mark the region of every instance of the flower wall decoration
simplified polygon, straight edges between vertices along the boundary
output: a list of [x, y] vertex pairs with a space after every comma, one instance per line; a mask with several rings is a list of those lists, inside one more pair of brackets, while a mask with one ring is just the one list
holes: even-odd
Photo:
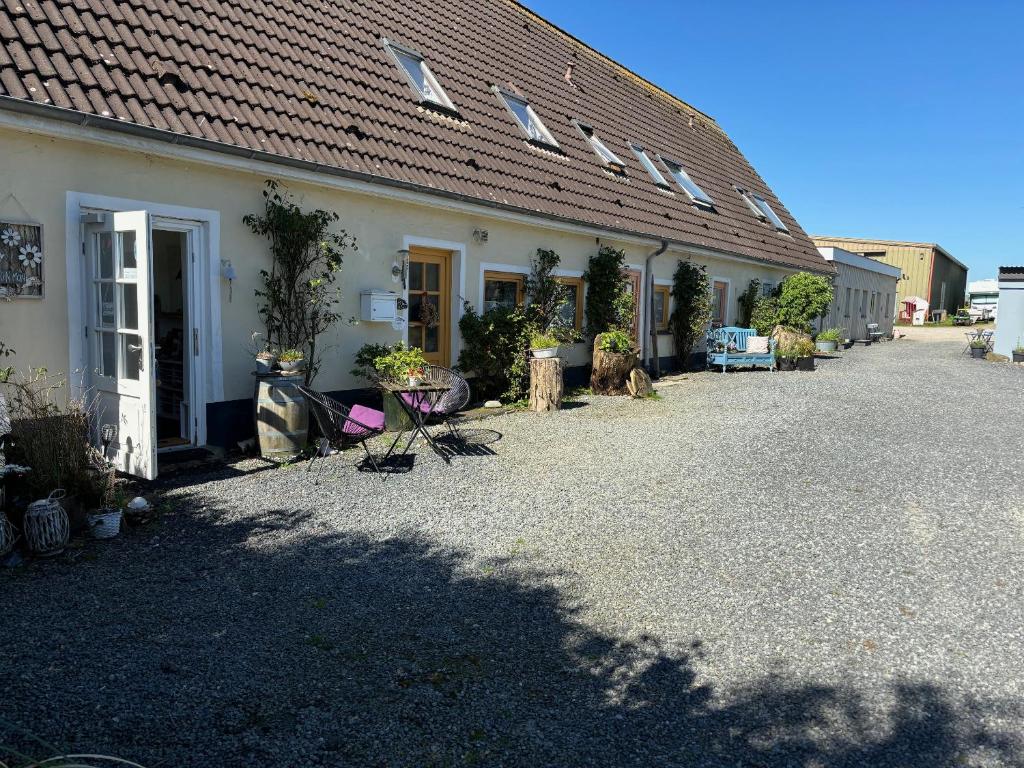
[[42, 239], [42, 227], [38, 224], [15, 222], [7, 222], [0, 220], [0, 299], [6, 299], [30, 297], [43, 297], [43, 267], [44, 253]]

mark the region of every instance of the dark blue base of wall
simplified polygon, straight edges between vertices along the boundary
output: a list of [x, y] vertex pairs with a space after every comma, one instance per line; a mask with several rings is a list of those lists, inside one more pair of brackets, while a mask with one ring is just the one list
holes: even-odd
[[[241, 399], [207, 404], [207, 438], [210, 445], [220, 447], [230, 451], [240, 442], [255, 436], [255, 426], [252, 399]], [[327, 393], [347, 406], [358, 403], [377, 408], [382, 408], [380, 391], [370, 388], [360, 388]], [[566, 387], [589, 387], [590, 365], [567, 367], [564, 376]], [[660, 357], [659, 362], [662, 375], [677, 371], [675, 357]], [[705, 367], [703, 354], [693, 354], [687, 370], [701, 370]]]

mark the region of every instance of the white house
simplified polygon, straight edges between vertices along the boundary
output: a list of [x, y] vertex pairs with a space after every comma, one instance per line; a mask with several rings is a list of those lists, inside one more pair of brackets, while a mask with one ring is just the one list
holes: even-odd
[[900, 268], [836, 247], [818, 247], [822, 257], [836, 267], [836, 275], [834, 279], [834, 297], [828, 313], [820, 320], [822, 327], [842, 327], [849, 339], [867, 339], [867, 323], [877, 323], [880, 331], [887, 336], [891, 335], [896, 308], [898, 304], [897, 283], [902, 273]]

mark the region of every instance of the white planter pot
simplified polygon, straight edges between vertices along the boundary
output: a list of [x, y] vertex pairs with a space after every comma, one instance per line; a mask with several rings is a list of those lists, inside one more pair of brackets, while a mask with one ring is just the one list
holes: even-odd
[[422, 379], [418, 377], [408, 377], [408, 383], [410, 387], [416, 387], [422, 385]]
[[268, 374], [271, 372], [276, 360], [275, 358], [260, 358], [255, 358], [256, 372], [260, 374]]
[[93, 537], [99, 539], [107, 539], [115, 537], [119, 532], [123, 514], [122, 509], [109, 509], [99, 512], [93, 513], [88, 516], [88, 521]]
[[833, 341], [815, 341], [816, 348], [820, 351], [827, 352], [833, 352], [837, 350], [837, 342]]
[[552, 347], [540, 349], [532, 349], [531, 352], [532, 356], [539, 359], [546, 358], [553, 358], [558, 356], [559, 347]]
[[305, 361], [303, 358], [298, 360], [288, 361], [279, 361], [278, 365], [281, 371], [290, 372], [298, 371], [303, 369]]

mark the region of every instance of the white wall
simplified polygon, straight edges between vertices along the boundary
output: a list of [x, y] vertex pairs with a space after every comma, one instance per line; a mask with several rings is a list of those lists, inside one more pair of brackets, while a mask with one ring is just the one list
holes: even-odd
[[1024, 282], [1008, 282], [999, 283], [999, 316], [995, 335], [994, 352], [1010, 357], [1014, 348], [1020, 344], [1024, 344]]

